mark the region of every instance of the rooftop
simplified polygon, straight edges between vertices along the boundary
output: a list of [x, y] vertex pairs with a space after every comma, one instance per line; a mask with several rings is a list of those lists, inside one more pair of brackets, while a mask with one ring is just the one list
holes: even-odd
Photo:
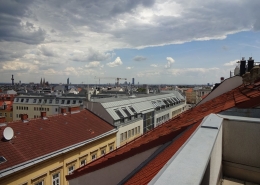
[[53, 152], [57, 153], [61, 150], [68, 149], [70, 147], [92, 139], [97, 138], [101, 135], [107, 134], [116, 131], [114, 127], [87, 110], [83, 110], [75, 114], [67, 113], [49, 117], [44, 119], [31, 119], [27, 121], [17, 121], [8, 123], [4, 126], [0, 126], [0, 135], [3, 136], [3, 132], [6, 127], [11, 127], [14, 132], [14, 137], [8, 141], [2, 137], [0, 144], [0, 156], [3, 156], [7, 161], [0, 164], [0, 177], [12, 172], [21, 167], [26, 166], [33, 160], [39, 159], [43, 160], [43, 157], [46, 157], [56, 155]]
[[121, 183], [130, 184], [146, 184], [150, 182], [159, 171], [188, 139], [197, 127], [208, 114], [215, 113], [219, 113], [234, 107], [245, 108], [253, 108], [260, 105], [260, 79], [252, 85], [242, 85], [236, 88], [206, 102], [191, 109], [172, 119], [125, 145], [112, 152], [93, 162], [74, 171], [74, 173], [68, 176], [67, 179], [71, 180], [75, 178], [104, 168], [112, 165], [148, 150], [157, 146], [164, 145], [168, 142], [170, 142], [159, 154], [139, 166], [139, 168], [126, 175]]

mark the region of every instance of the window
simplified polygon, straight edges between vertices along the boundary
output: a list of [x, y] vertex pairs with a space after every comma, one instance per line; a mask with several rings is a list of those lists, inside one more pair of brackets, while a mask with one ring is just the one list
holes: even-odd
[[0, 113], [0, 116], [2, 116], [2, 113]]
[[97, 158], [97, 154], [95, 153], [96, 154], [92, 154], [92, 161], [96, 159]]
[[110, 152], [114, 150], [114, 146], [112, 144], [111, 146], [110, 144], [109, 149]]
[[34, 107], [34, 111], [36, 111], [36, 107]]
[[84, 159], [80, 161], [80, 167], [85, 165], [86, 163], [86, 159]]
[[127, 116], [131, 118], [131, 114], [129, 112], [125, 107], [122, 107], [122, 109], [126, 114]]
[[137, 113], [133, 107], [131, 106], [129, 106], [129, 109], [134, 113], [135, 117], [136, 119], [137, 117]]
[[41, 181], [34, 184], [35, 185], [44, 185], [44, 181]]
[[58, 108], [55, 108], [56, 113], [58, 110]]
[[128, 132], [128, 136], [130, 139], [131, 135], [131, 130], [129, 130]]
[[74, 164], [72, 167], [71, 165], [68, 169], [68, 175], [72, 174], [74, 170]]
[[33, 103], [36, 103], [36, 100], [38, 99], [33, 99]]
[[39, 103], [43, 102], [41, 101], [43, 100], [39, 99]]
[[55, 185], [60, 185], [60, 173], [57, 173], [53, 175], [52, 178], [52, 184]]
[[137, 135], [137, 127], [135, 127], [135, 132]]
[[82, 103], [82, 100], [79, 100], [79, 103]]
[[128, 139], [127, 138], [127, 132], [125, 132], [124, 135], [124, 140]]
[[120, 141], [121, 143], [124, 139], [123, 136], [123, 133], [121, 133], [120, 136]]
[[70, 104], [70, 100], [67, 100], [67, 104]]
[[44, 99], [44, 103], [47, 103], [47, 99]]
[[10, 115], [11, 119], [13, 115], [12, 114], [11, 112]]
[[26, 100], [26, 103], [30, 102], [29, 101], [28, 97]]
[[49, 108], [47, 108], [47, 111], [49, 111]]
[[119, 116], [121, 124], [122, 123], [124, 122], [124, 117], [121, 112], [117, 109], [114, 110], [117, 115]]
[[102, 148], [104, 149], [101, 149], [101, 156], [105, 155], [106, 153], [106, 148]]
[[24, 102], [24, 99], [21, 99], [21, 102]]
[[16, 102], [19, 102], [19, 98], [16, 98]]
[[132, 129], [132, 136], [136, 135], [134, 133], [134, 129]]
[[50, 105], [52, 103], [52, 99], [50, 99], [49, 101]]
[[76, 100], [73, 100], [73, 104], [76, 104]]
[[38, 108], [37, 106], [37, 110], [38, 112]]
[[140, 131], [140, 126], [138, 126], [137, 132], [139, 135]]
[[59, 104], [59, 100], [56, 100], [56, 104]]
[[7, 117], [7, 113], [4, 113], [5, 117]]
[[18, 106], [16, 108], [18, 111]]
[[64, 104], [65, 102], [65, 100], [61, 100], [61, 104]]

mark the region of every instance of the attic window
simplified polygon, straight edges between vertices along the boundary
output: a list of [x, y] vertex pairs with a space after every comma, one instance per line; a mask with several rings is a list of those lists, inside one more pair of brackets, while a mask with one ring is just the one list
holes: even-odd
[[131, 115], [125, 107], [122, 107], [122, 110], [126, 113], [129, 118]]
[[73, 104], [76, 104], [76, 100], [73, 100]]
[[121, 112], [117, 109], [114, 110], [115, 112], [120, 118], [124, 118], [124, 117]]
[[28, 97], [26, 100], [26, 103], [30, 102], [29, 101]]
[[43, 100], [39, 99], [39, 103], [41, 103], [41, 101]]
[[19, 102], [19, 98], [16, 98], [16, 102]]
[[129, 106], [129, 108], [134, 114], [138, 114], [137, 113], [133, 107], [131, 106]]
[[6, 162], [7, 160], [2, 156], [0, 156], [0, 164]]
[[70, 100], [67, 100], [67, 104], [70, 104]]
[[35, 100], [34, 98], [33, 103], [36, 103], [36, 99]]
[[49, 101], [50, 105], [52, 103], [52, 99], [50, 99]]
[[56, 100], [56, 104], [59, 104], [59, 100]]
[[24, 99], [21, 99], [21, 102], [24, 102]]
[[63, 100], [62, 99], [61, 104], [64, 104], [65, 102], [65, 100]]

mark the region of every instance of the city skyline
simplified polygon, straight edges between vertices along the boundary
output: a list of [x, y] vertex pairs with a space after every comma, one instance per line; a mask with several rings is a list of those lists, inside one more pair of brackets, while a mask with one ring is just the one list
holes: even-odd
[[[128, 83], [134, 78], [136, 83], [145, 84], [202, 84], [219, 82], [220, 77], [229, 77], [229, 71], [234, 70], [237, 61], [243, 57], [247, 59], [252, 56], [255, 61], [260, 61], [259, 51], [260, 47], [260, 14], [257, 9], [260, 4], [258, 0], [253, 0], [249, 2], [241, 0], [235, 0], [231, 2], [223, 1], [203, 1], [199, 0], [193, 1], [158, 1], [143, 0], [135, 2], [129, 1], [51, 1], [26, 1], [22, 3], [5, 0], [1, 2], [0, 15], [0, 82], [11, 83], [11, 75], [14, 74], [15, 82], [27, 83], [32, 82], [39, 83], [41, 78], [45, 78], [51, 83], [65, 83], [68, 76], [72, 83], [96, 84], [98, 80], [94, 76], [127, 78]], [[109, 79], [101, 79], [102, 84], [113, 83], [116, 81]]]

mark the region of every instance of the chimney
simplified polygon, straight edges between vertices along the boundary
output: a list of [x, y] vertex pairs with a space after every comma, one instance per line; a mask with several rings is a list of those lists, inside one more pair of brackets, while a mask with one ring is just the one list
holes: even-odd
[[224, 81], [224, 77], [221, 77], [220, 80], [220, 82], [223, 82]]
[[66, 108], [61, 108], [61, 113], [64, 114], [66, 113]]
[[80, 107], [78, 106], [76, 107], [69, 107], [69, 111], [72, 115], [74, 113], [80, 112]]
[[41, 118], [46, 118], [46, 112], [41, 112]]
[[5, 117], [0, 117], [0, 123], [5, 123], [6, 122]]
[[28, 119], [28, 115], [26, 114], [20, 114], [21, 120], [23, 121], [27, 119]]
[[246, 71], [246, 66], [245, 68], [246, 64], [246, 61], [243, 56], [242, 59], [240, 61], [240, 76], [244, 75]]
[[253, 57], [249, 57], [248, 64], [248, 72], [250, 72], [250, 71], [254, 66], [254, 60], [251, 58]]

